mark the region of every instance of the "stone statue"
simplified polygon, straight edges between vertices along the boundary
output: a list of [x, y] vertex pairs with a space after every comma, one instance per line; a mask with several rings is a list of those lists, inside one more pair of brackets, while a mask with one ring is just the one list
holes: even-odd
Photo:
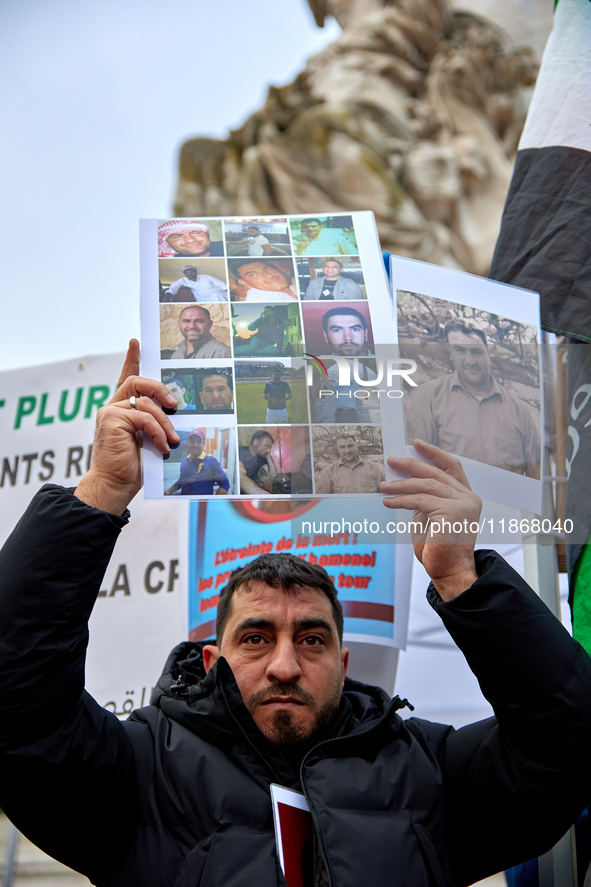
[[318, 26], [333, 14], [343, 29], [337, 40], [309, 60], [303, 72], [289, 86], [270, 88], [265, 105], [224, 141], [197, 137], [182, 146], [175, 215], [187, 216], [313, 213], [370, 209], [374, 211], [383, 247], [387, 251], [486, 275], [495, 242], [516, 148], [525, 116], [522, 87], [533, 84], [538, 67], [531, 49], [510, 47], [500, 28], [473, 13], [454, 11], [445, 0], [308, 0]]

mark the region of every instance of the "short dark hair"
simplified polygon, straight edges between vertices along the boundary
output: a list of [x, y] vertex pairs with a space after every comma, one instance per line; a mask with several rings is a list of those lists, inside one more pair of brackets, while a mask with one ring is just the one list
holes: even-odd
[[258, 430], [251, 436], [250, 444], [252, 444], [259, 441], [266, 437], [270, 438], [274, 442], [273, 436], [268, 432], [264, 430]]
[[308, 217], [310, 218], [305, 218], [300, 221], [300, 228], [304, 223], [311, 222], [316, 222], [320, 225], [322, 225], [322, 223], [321, 219], [314, 217]]
[[341, 433], [343, 434], [338, 434], [335, 438], [335, 444], [340, 439], [350, 439], [354, 441], [356, 445], [357, 443], [355, 436], [351, 434], [347, 433]]
[[225, 372], [221, 369], [216, 370], [208, 371], [202, 374], [197, 375], [197, 383], [199, 387], [199, 391], [202, 391], [203, 389], [204, 380], [213, 376], [216, 376], [225, 378], [229, 388], [231, 385], [231, 377], [229, 372]]
[[260, 232], [261, 230], [258, 226], [250, 224], [248, 225], [247, 226], [247, 230], [252, 229], [253, 229]]
[[468, 335], [476, 335], [482, 340], [486, 347], [488, 347], [486, 336], [483, 330], [460, 320], [449, 320], [444, 327], [444, 334], [447, 341], [450, 332], [459, 332]]
[[249, 264], [248, 259], [241, 259], [239, 260], [233, 260], [229, 262], [229, 268], [234, 277], [238, 279], [240, 276], [238, 269], [244, 265]]
[[324, 314], [322, 320], [324, 331], [328, 333], [328, 321], [331, 316], [341, 316], [352, 315], [357, 317], [362, 322], [364, 329], [367, 329], [367, 322], [365, 316], [360, 312], [354, 309], [346, 307], [340, 308], [332, 308]]
[[186, 310], [193, 308], [197, 308], [207, 315], [207, 319], [211, 320], [211, 316], [209, 310], [201, 305], [197, 304], [191, 305], [191, 304], [184, 307], [179, 314], [179, 319]]
[[290, 554], [266, 554], [258, 557], [244, 566], [233, 571], [226, 586], [221, 590], [217, 607], [216, 630], [216, 643], [220, 645], [226, 624], [230, 615], [232, 594], [239, 588], [249, 591], [252, 582], [262, 582], [267, 585], [281, 590], [288, 595], [297, 595], [300, 589], [308, 587], [322, 591], [330, 601], [340, 645], [343, 637], [343, 611], [334, 585], [328, 574], [322, 567], [310, 564]]
[[285, 276], [287, 280], [289, 275], [281, 266], [277, 266], [273, 261], [269, 261], [268, 257], [262, 257], [256, 258], [250, 257], [252, 258], [237, 259], [229, 262], [229, 266], [230, 270], [236, 279], [243, 279], [240, 274], [239, 268], [261, 262], [266, 265], [270, 265]]
[[172, 376], [163, 383], [166, 385], [173, 384], [177, 384], [181, 389], [186, 389], [186, 385], [181, 379], [176, 376]]

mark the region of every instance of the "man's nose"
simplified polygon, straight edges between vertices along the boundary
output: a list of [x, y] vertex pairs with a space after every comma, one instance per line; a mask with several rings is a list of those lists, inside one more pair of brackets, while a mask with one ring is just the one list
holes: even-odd
[[285, 639], [284, 641], [280, 641], [276, 644], [267, 666], [266, 676], [269, 681], [274, 682], [287, 683], [291, 681], [297, 681], [301, 677], [302, 673], [299, 663], [295, 646], [291, 639]]

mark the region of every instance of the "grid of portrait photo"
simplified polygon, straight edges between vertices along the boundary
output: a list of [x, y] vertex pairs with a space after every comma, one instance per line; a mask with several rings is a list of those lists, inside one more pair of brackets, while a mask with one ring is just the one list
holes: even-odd
[[[391, 324], [391, 305], [372, 213], [305, 216], [171, 219], [142, 222], [142, 329], [143, 373], [160, 378], [177, 400], [177, 409], [167, 410], [182, 442], [168, 457], [147, 453], [146, 494], [150, 499], [162, 496], [203, 497], [222, 495], [244, 497], [376, 494], [385, 474], [379, 398], [369, 390], [376, 375], [375, 330]], [[340, 358], [346, 358], [351, 369], [348, 386], [339, 375]]]

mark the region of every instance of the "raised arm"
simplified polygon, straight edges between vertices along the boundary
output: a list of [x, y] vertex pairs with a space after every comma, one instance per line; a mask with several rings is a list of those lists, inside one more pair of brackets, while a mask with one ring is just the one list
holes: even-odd
[[[458, 885], [468, 884], [551, 849], [591, 798], [591, 660], [519, 575], [494, 551], [474, 551], [481, 501], [472, 493], [459, 461], [431, 445], [415, 440], [414, 447], [434, 464], [411, 459], [389, 460], [392, 467], [409, 475], [404, 479], [382, 484], [381, 489], [395, 496], [384, 501], [391, 507], [411, 508], [422, 527], [413, 540], [416, 555], [432, 578], [428, 598], [465, 657], [497, 717], [451, 732], [439, 752], [447, 798], [446, 841]], [[462, 524], [462, 533], [453, 533], [453, 523]]]
[[[139, 486], [138, 430], [153, 431], [163, 449], [174, 440], [168, 418], [145, 395], [152, 392], [164, 403], [170, 403], [167, 388], [130, 374], [129, 366], [137, 364], [137, 352], [125, 371], [126, 378], [111, 403], [99, 412], [92, 467], [75, 492], [49, 484], [37, 494], [0, 553], [0, 805], [22, 831], [50, 854], [89, 876], [96, 883], [106, 882], [110, 870], [126, 853], [134, 824], [138, 800], [133, 751], [126, 731], [114, 715], [102, 709], [84, 690], [84, 661], [88, 638], [87, 621], [120, 530], [127, 522], [126, 506]], [[129, 396], [134, 393], [143, 409], [130, 410]]]

